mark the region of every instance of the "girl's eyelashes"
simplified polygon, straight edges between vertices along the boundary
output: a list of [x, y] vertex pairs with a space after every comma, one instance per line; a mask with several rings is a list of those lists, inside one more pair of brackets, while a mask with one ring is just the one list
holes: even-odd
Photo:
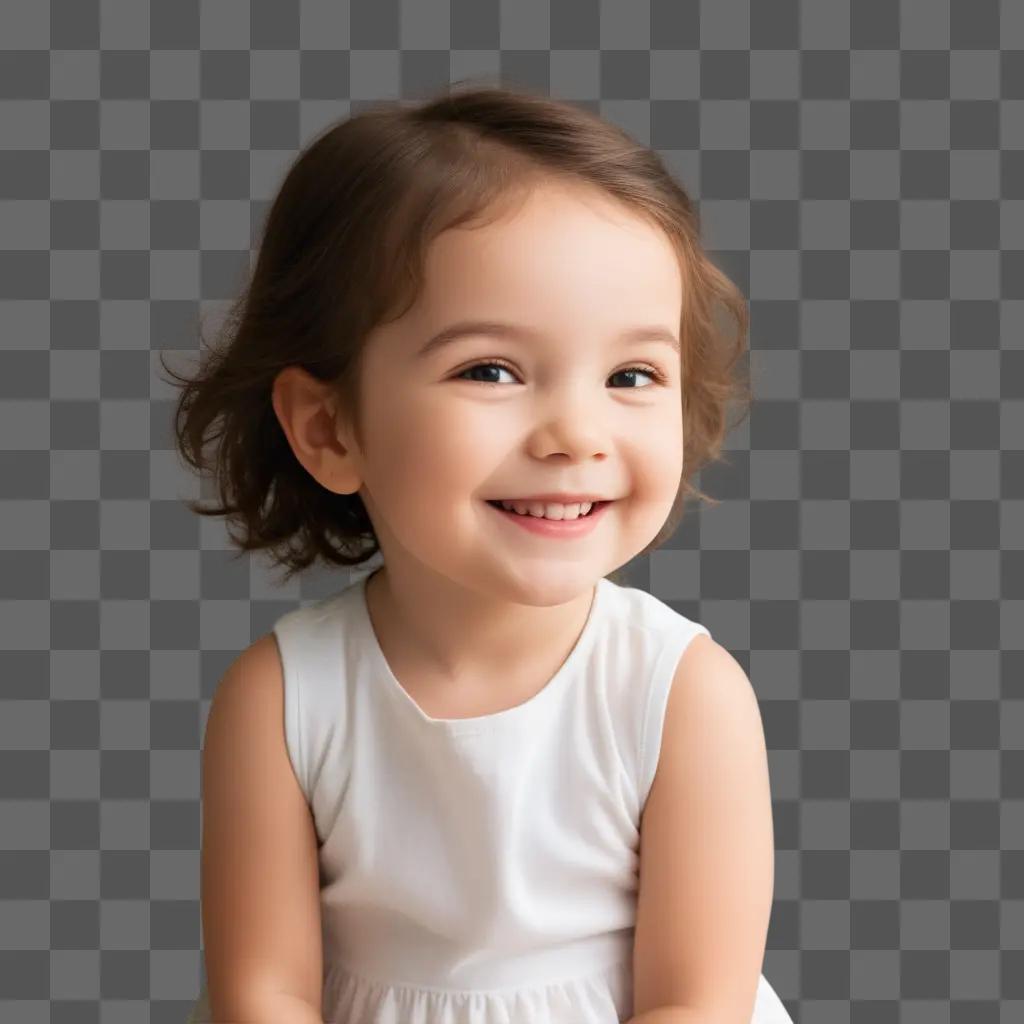
[[[656, 367], [649, 364], [636, 364], [617, 371], [610, 376], [614, 377], [623, 374], [640, 372], [649, 376], [659, 385], [668, 384], [668, 377]], [[514, 368], [505, 360], [498, 358], [489, 358], [472, 364], [462, 369], [451, 379], [465, 379], [464, 375], [471, 371], [486, 367], [499, 367], [515, 373]], [[474, 382], [492, 385], [498, 385], [500, 381], [488, 380]], [[625, 388], [629, 390], [643, 390], [646, 388]]]

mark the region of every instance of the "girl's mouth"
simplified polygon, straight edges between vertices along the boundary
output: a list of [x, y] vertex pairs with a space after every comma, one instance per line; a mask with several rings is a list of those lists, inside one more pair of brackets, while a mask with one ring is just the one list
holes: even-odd
[[[530, 517], [535, 518], [543, 518], [547, 521], [552, 522], [569, 522], [588, 517], [601, 506], [610, 503], [606, 501], [599, 501], [593, 503], [587, 513], [579, 515], [573, 520], [561, 520], [547, 519], [547, 517]], [[500, 500], [487, 500], [487, 503], [491, 505], [500, 511], [508, 512], [515, 515], [520, 515], [520, 513], [504, 508]], [[526, 513], [522, 515], [530, 515], [530, 513]]]
[[574, 519], [558, 520], [535, 516], [530, 514], [522, 514], [503, 508], [499, 500], [487, 500], [487, 504], [494, 508], [505, 521], [509, 521], [527, 531], [540, 536], [567, 539], [583, 536], [591, 532], [605, 516], [607, 508], [614, 502], [610, 501], [595, 502], [589, 512]]

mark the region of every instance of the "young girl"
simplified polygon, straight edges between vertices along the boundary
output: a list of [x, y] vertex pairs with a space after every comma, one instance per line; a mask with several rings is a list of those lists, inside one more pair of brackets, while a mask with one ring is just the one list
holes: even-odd
[[[655, 153], [587, 110], [530, 92], [462, 83], [425, 103], [379, 105], [326, 130], [300, 155], [272, 203], [252, 277], [227, 322], [227, 341], [184, 386], [175, 426], [180, 449], [195, 468], [215, 467], [222, 505], [196, 513], [227, 515], [241, 550], [267, 550], [289, 577], [317, 562], [359, 570], [341, 590], [285, 614], [229, 667], [212, 701], [203, 750], [202, 914], [207, 982], [189, 1020], [367, 1024], [793, 1024], [761, 970], [772, 900], [773, 838], [766, 752], [756, 697], [741, 667], [701, 625], [614, 576], [617, 568], [663, 544], [680, 521], [694, 475], [722, 449], [729, 403], [750, 398], [740, 366], [749, 320], [742, 294], [705, 256], [694, 207]], [[718, 309], [736, 322], [732, 338], [714, 324]]]

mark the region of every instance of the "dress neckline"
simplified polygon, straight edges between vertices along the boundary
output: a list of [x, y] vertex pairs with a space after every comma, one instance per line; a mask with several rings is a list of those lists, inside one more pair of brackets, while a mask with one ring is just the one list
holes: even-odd
[[369, 613], [366, 595], [367, 582], [371, 574], [367, 574], [355, 586], [355, 600], [360, 628], [373, 665], [384, 680], [385, 688], [413, 717], [429, 729], [450, 734], [464, 734], [481, 732], [522, 723], [543, 712], [570, 680], [577, 665], [585, 656], [596, 633], [610, 582], [602, 577], [597, 580], [587, 618], [574, 646], [555, 673], [539, 691], [518, 705], [485, 715], [462, 718], [435, 718], [428, 715], [405, 689], [395, 675], [383, 652]]

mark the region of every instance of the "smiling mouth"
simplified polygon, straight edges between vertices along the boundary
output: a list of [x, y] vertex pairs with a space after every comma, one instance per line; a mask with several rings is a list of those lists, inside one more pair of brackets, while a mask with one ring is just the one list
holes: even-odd
[[[514, 515], [528, 516], [532, 513], [519, 513], [514, 510], [505, 508], [502, 504], [500, 500], [494, 500], [488, 499], [487, 503], [498, 510], [504, 512]], [[590, 517], [597, 509], [612, 502], [608, 501], [599, 501], [593, 503], [587, 513], [575, 517], [580, 519]], [[542, 518], [547, 519], [546, 516], [536, 516], [533, 518]], [[563, 520], [549, 520], [552, 521], [565, 521]]]

